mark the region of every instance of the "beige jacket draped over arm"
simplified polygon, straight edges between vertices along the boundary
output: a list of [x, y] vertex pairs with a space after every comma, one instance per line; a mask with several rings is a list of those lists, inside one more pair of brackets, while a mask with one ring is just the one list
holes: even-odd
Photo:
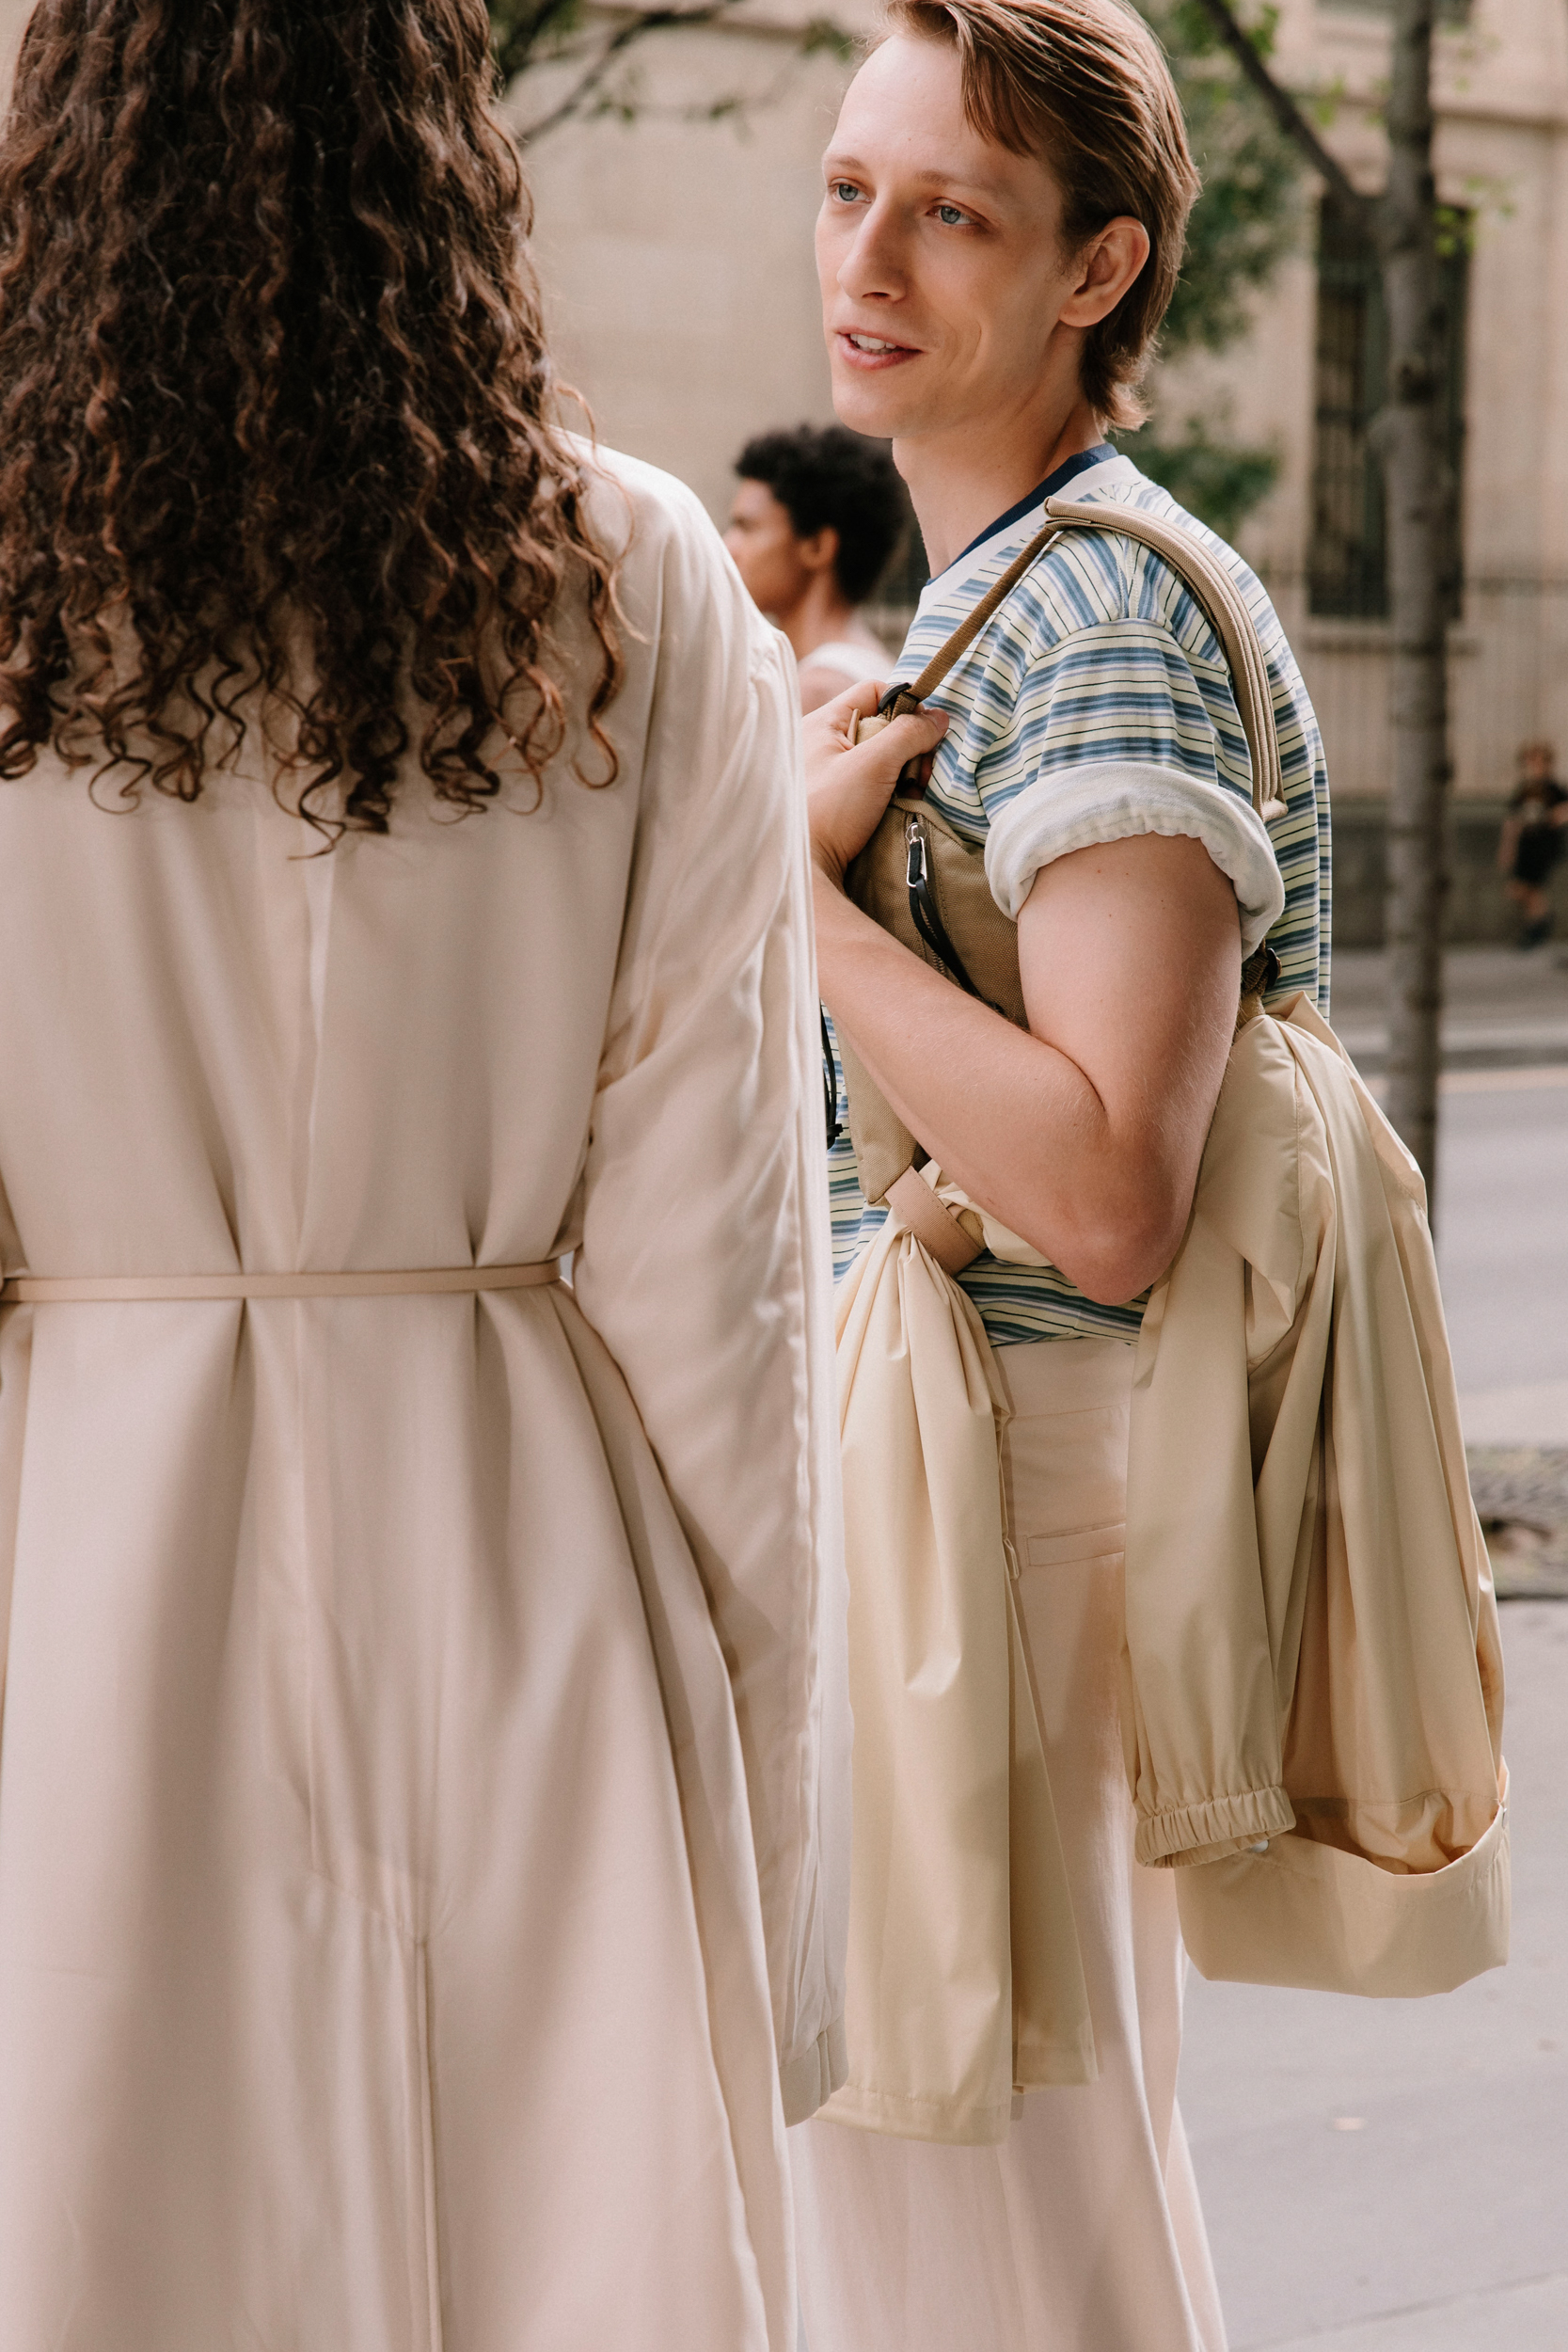
[[1177, 1866], [1183, 1935], [1204, 1974], [1375, 1994], [1445, 1990], [1506, 1959], [1509, 1903], [1500, 1644], [1494, 1586], [1470, 1493], [1420, 1173], [1325, 1025], [1302, 998], [1243, 1027], [1226, 1073], [1184, 1247], [1148, 1301], [1138, 1348], [1130, 1446], [1124, 1724], [1142, 1861]]
[[[1141, 1863], [1173, 1867], [1187, 1947], [1206, 1975], [1380, 1995], [1443, 1991], [1506, 1959], [1510, 1897], [1496, 1595], [1470, 1493], [1419, 1172], [1323, 1022], [1303, 999], [1244, 1024], [1233, 1046], [1181, 1250], [1149, 1298], [1137, 1346], [1129, 1454], [1122, 1726]], [[838, 1320], [857, 1764], [847, 2079], [829, 2114], [900, 2137], [978, 2143], [1006, 2136], [1015, 2088], [1092, 2079], [1096, 2061], [1074, 1922], [1014, 1604], [996, 1445], [1006, 1391], [974, 1306], [908, 1227], [904, 1196], [844, 1281]], [[923, 1182], [993, 1253], [1036, 1257], [927, 1165]]]

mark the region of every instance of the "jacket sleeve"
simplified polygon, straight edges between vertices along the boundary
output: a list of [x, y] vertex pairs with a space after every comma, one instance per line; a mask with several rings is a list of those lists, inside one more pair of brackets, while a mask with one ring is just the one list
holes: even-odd
[[747, 1776], [786, 2121], [811, 2114], [843, 2075], [843, 1956], [847, 1916], [849, 1724], [823, 1106], [806, 839], [792, 666], [781, 639], [754, 613], [706, 518], [691, 501], [666, 514], [655, 610], [629, 615], [658, 644], [631, 888], [590, 1138], [577, 1295], [626, 1378], [703, 1577], [731, 1679]]

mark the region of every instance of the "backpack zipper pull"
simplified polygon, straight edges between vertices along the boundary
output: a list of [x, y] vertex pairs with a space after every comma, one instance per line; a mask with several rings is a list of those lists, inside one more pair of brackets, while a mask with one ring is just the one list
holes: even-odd
[[923, 828], [918, 815], [911, 813], [905, 817], [905, 838], [907, 853], [907, 888], [911, 892], [924, 891], [926, 884], [926, 841]]

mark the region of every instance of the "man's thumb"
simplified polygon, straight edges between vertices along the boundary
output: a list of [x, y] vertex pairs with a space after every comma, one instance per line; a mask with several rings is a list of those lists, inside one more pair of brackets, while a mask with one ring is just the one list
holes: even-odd
[[892, 721], [888, 732], [889, 749], [896, 747], [905, 762], [932, 751], [944, 736], [949, 725], [948, 713], [932, 707], [927, 707], [917, 711], [904, 714]]

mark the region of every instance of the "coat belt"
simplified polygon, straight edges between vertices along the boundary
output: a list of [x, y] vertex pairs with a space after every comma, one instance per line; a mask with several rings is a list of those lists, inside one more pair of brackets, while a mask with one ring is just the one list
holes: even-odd
[[0, 1305], [26, 1304], [327, 1298], [514, 1291], [549, 1285], [562, 1280], [560, 1260], [525, 1264], [331, 1273], [309, 1271], [135, 1277], [82, 1277], [12, 1276], [0, 1286]]

